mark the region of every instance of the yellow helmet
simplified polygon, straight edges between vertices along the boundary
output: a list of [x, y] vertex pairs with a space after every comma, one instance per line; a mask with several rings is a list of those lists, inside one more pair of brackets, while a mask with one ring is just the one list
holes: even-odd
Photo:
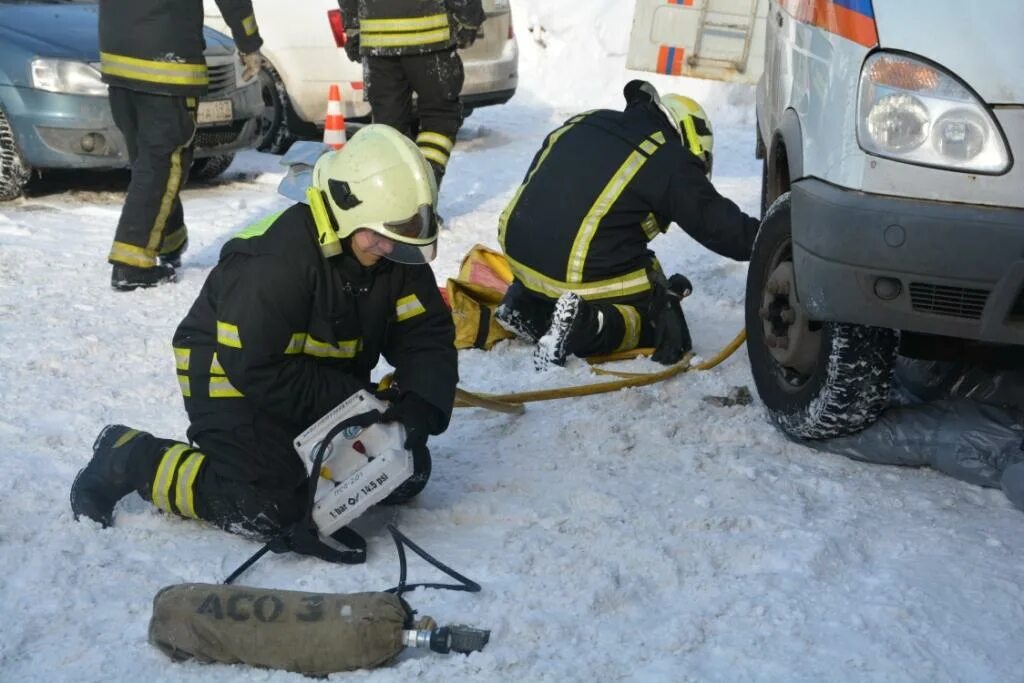
[[307, 198], [316, 221], [320, 244], [325, 255], [332, 256], [341, 252], [340, 239], [346, 239], [362, 228], [389, 238], [395, 247], [386, 257], [394, 261], [413, 264], [430, 262], [436, 255], [436, 242], [441, 221], [436, 212], [438, 191], [433, 171], [415, 143], [390, 126], [375, 123], [359, 130], [342, 149], [326, 153], [317, 160], [312, 170], [312, 183], [307, 191]]
[[696, 156], [704, 161], [708, 177], [711, 176], [713, 156], [713, 134], [710, 121], [702, 107], [694, 100], [688, 97], [676, 94], [666, 94], [660, 98], [661, 102], [679, 128], [681, 136], [687, 148]]

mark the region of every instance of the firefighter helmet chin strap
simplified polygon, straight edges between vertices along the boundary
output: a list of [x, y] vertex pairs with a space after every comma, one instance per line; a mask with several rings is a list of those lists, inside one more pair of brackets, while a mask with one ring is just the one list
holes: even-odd
[[306, 191], [306, 197], [313, 216], [317, 232], [319, 246], [326, 259], [342, 254], [342, 246], [322, 193], [316, 186], [309, 186]]

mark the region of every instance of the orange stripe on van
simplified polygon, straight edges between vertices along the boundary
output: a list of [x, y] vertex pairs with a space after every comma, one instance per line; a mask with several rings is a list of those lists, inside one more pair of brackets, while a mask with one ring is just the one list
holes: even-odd
[[843, 6], [832, 0], [781, 0], [781, 7], [797, 21], [809, 24], [867, 47], [875, 47], [878, 43], [877, 32], [874, 17]]

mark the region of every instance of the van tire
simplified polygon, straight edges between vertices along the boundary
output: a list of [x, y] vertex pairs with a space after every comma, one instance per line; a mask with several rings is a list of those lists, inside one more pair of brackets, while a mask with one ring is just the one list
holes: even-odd
[[796, 298], [795, 275], [792, 269], [792, 248], [790, 196], [787, 192], [774, 201], [767, 211], [757, 235], [747, 277], [745, 313], [751, 371], [760, 397], [774, 423], [790, 436], [803, 439], [825, 439], [853, 434], [872, 424], [887, 406], [896, 354], [897, 335], [889, 329], [835, 322], [817, 322], [809, 320]]
[[21, 196], [31, 176], [31, 169], [24, 163], [17, 146], [13, 131], [4, 111], [0, 108], [0, 201], [10, 201]]
[[200, 158], [194, 160], [190, 171], [189, 178], [193, 180], [204, 181], [209, 181], [219, 176], [225, 172], [234, 160], [235, 154], [226, 154], [222, 155]]
[[265, 60], [263, 66], [259, 74], [264, 111], [260, 121], [260, 128], [256, 146], [259, 151], [275, 154], [284, 154], [297, 138], [292, 129], [297, 118], [282, 80], [275, 68]]

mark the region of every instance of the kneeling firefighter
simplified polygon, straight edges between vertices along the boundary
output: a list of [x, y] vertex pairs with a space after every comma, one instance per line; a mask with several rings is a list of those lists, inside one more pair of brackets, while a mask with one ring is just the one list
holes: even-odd
[[116, 502], [133, 490], [164, 511], [210, 522], [226, 530], [264, 539], [276, 537], [305, 514], [308, 495], [307, 471], [292, 442], [301, 432], [354, 394], [377, 391], [369, 376], [382, 355], [395, 369], [393, 385], [381, 396], [388, 401], [381, 421], [401, 423], [414, 463], [413, 474], [386, 497], [385, 503], [404, 502], [422, 491], [432, 470], [427, 435], [443, 433], [450, 419], [458, 377], [453, 325], [428, 262], [435, 257], [439, 218], [436, 213], [437, 190], [432, 170], [414, 143], [386, 125], [368, 125], [341, 150], [327, 153], [315, 160], [305, 200], [246, 229], [229, 241], [173, 339], [178, 378], [189, 418], [188, 443], [165, 439], [122, 425], [105, 426], [94, 443], [92, 459], [71, 485], [72, 512], [110, 526]]
[[498, 237], [515, 277], [494, 317], [505, 327], [527, 342], [539, 342], [534, 358], [537, 369], [564, 364], [568, 355], [587, 356], [654, 345], [654, 361], [675, 364], [692, 345], [679, 301], [690, 293], [690, 283], [682, 274], [665, 277], [647, 243], [675, 222], [707, 248], [738, 261], [748, 261], [759, 223], [717, 192], [711, 182], [713, 137], [710, 122], [702, 107], [690, 98], [672, 94], [660, 97], [652, 85], [636, 79], [625, 86], [625, 111], [598, 110], [577, 115], [548, 135], [529, 168], [525, 179], [500, 217]]

